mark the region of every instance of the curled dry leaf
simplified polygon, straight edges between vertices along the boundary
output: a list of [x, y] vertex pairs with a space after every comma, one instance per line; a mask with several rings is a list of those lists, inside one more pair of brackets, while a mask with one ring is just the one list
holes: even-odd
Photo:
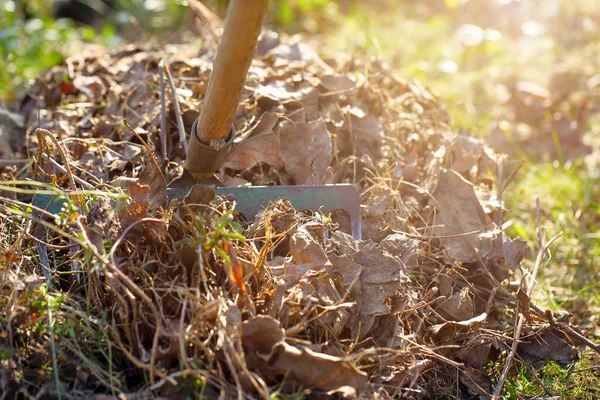
[[412, 381], [419, 378], [418, 377], [427, 370], [433, 368], [435, 365], [435, 361], [428, 359], [421, 359], [423, 360], [418, 360], [406, 367], [401, 368], [393, 372], [389, 378], [384, 379], [385, 384], [396, 388], [398, 387], [402, 387], [408, 384]]
[[407, 272], [414, 270], [417, 266], [417, 256], [420, 250], [420, 244], [419, 240], [412, 238], [400, 233], [395, 233], [385, 237], [380, 243], [380, 247], [388, 253], [393, 256], [403, 264]]
[[488, 254], [490, 271], [500, 282], [510, 277], [514, 272], [516, 268], [522, 261], [529, 252], [529, 248], [527, 242], [519, 239], [511, 239], [502, 233], [495, 238], [492, 243], [492, 251]]
[[519, 288], [516, 294], [517, 299], [520, 313], [525, 317], [527, 321], [531, 323], [534, 322], [534, 319], [530, 312], [531, 300], [525, 291]]
[[487, 313], [483, 313], [469, 320], [461, 321], [450, 321], [440, 324], [431, 326], [431, 330], [442, 342], [446, 342], [458, 335], [466, 334], [475, 332], [481, 328], [487, 318]]
[[272, 369], [280, 375], [288, 375], [297, 381], [301, 386], [309, 388], [315, 388], [323, 390], [334, 390], [346, 386], [354, 387], [359, 393], [367, 387], [367, 374], [361, 371], [352, 363], [341, 358], [316, 352], [306, 348], [299, 349], [284, 342], [278, 342], [275, 347], [272, 354], [268, 359]]
[[114, 242], [117, 238], [120, 230], [120, 223], [117, 218], [114, 206], [108, 198], [100, 197], [92, 206], [89, 213], [87, 215], [87, 235], [90, 240], [98, 249], [102, 248], [104, 240], [109, 239]]
[[487, 363], [489, 354], [491, 349], [491, 343], [488, 338], [480, 336], [473, 339], [468, 343], [464, 345], [458, 355], [459, 360], [464, 363], [467, 367], [471, 367], [477, 369], [482, 369], [485, 364]]
[[482, 371], [472, 368], [468, 368], [461, 374], [459, 378], [461, 383], [472, 393], [476, 395], [481, 399], [485, 398], [486, 399], [491, 398], [492, 384], [489, 377], [485, 375]]
[[73, 86], [86, 95], [90, 100], [95, 101], [99, 101], [106, 93], [106, 87], [104, 83], [100, 77], [96, 76], [89, 76], [77, 75], [73, 81]]
[[246, 357], [258, 354], [267, 355], [271, 353], [275, 344], [285, 339], [285, 333], [279, 321], [271, 317], [263, 315], [257, 315], [243, 322], [242, 327], [242, 344], [246, 353]]
[[305, 348], [297, 348], [286, 343], [284, 331], [279, 321], [267, 316], [256, 316], [242, 323], [242, 343], [248, 365], [253, 368], [279, 376], [287, 376], [303, 387], [325, 390], [335, 390], [345, 386], [349, 386], [360, 392], [366, 388], [367, 380], [367, 374], [357, 369], [354, 364], [342, 358], [321, 353]]
[[393, 199], [393, 195], [390, 190], [386, 190], [372, 197], [370, 202], [364, 211], [364, 215], [371, 217], [377, 217], [382, 216], [385, 212], [389, 210]]

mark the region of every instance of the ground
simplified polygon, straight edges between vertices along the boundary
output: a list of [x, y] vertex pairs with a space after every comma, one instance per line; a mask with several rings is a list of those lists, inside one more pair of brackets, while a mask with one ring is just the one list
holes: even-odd
[[[355, 242], [344, 233], [347, 222], [340, 215], [300, 215], [283, 202], [272, 207], [254, 224], [246, 226], [226, 199], [211, 199], [210, 193], [200, 189], [181, 200], [167, 204], [156, 172], [177, 175], [183, 155], [175, 122], [169, 117], [169, 147], [163, 150], [153, 136], [158, 131], [160, 87], [157, 66], [165, 56], [176, 80], [188, 132], [204, 92], [214, 44], [204, 29], [205, 41], [164, 53], [161, 46], [133, 46], [111, 54], [84, 54], [49, 72], [39, 71], [60, 61], [70, 37], [90, 31], [44, 20], [3, 32], [19, 41], [28, 33], [55, 31], [23, 46], [4, 40], [8, 63], [1, 76], [5, 100], [12, 104], [29, 79], [42, 75], [18, 110], [2, 120], [5, 127], [18, 131], [22, 117], [30, 134], [29, 150], [39, 155], [34, 168], [4, 169], [2, 190], [17, 189], [19, 196], [5, 196], [3, 266], [3, 390], [69, 396], [104, 393], [172, 396], [176, 393], [195, 393], [282, 397], [367, 394], [442, 397], [484, 396], [495, 388], [511, 353], [513, 329], [523, 324], [522, 340], [502, 388], [508, 398], [557, 395], [563, 398], [597, 398], [597, 357], [578, 333], [594, 341], [597, 336], [598, 280], [598, 122], [597, 20], [586, 2], [550, 3], [541, 8], [526, 1], [479, 8], [475, 3], [441, 2], [415, 6], [392, 3], [364, 9], [351, 2], [279, 2], [269, 23], [277, 30], [307, 31], [300, 39], [274, 35], [263, 39], [235, 125], [249, 137], [228, 160], [220, 178], [229, 183], [352, 183], [362, 192], [364, 242]], [[28, 187], [13, 181], [34, 176], [48, 190], [82, 187], [83, 203], [74, 197], [49, 231], [35, 230], [35, 212], [18, 201], [27, 199]], [[25, 143], [9, 135], [11, 158], [25, 158]], [[44, 174], [67, 164], [78, 182], [60, 172], [54, 180]], [[108, 28], [100, 44], [115, 43]], [[13, 18], [15, 13], [5, 6], [3, 18]], [[125, 116], [140, 139], [122, 123]], [[204, 212], [193, 211], [193, 204], [204, 204]], [[27, 58], [27, 51], [50, 57]], [[112, 185], [98, 189], [99, 179]], [[329, 370], [326, 383], [318, 375]], [[160, 164], [150, 163], [154, 152]]]

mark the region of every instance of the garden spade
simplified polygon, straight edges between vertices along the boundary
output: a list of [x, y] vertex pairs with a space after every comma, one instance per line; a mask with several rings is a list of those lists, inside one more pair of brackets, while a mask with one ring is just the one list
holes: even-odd
[[[298, 186], [257, 186], [223, 187], [215, 177], [215, 173], [231, 148], [236, 134], [233, 124], [234, 116], [239, 104], [247, 73], [251, 63], [268, 5], [268, 0], [230, 0], [222, 36], [219, 43], [201, 114], [193, 125], [183, 174], [168, 185], [167, 194], [170, 199], [186, 195], [195, 184], [208, 184], [216, 186], [214, 190], [217, 195], [225, 195], [236, 202], [235, 210], [244, 216], [249, 221], [253, 220], [257, 213], [271, 202], [281, 199], [288, 199], [296, 210], [311, 210], [327, 213], [339, 210], [345, 211], [350, 217], [352, 236], [359, 240], [361, 236], [361, 222], [360, 197], [356, 188], [349, 184]], [[60, 209], [62, 202], [56, 198], [50, 199], [43, 196], [36, 196], [34, 203], [50, 211]]]

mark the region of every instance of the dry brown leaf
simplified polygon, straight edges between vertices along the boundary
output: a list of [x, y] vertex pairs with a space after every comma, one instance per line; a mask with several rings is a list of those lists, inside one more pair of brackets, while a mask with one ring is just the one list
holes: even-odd
[[[138, 179], [121, 177], [114, 181], [113, 185], [123, 188], [129, 199], [125, 200], [118, 200], [116, 208], [121, 228], [124, 229], [143, 218], [150, 217], [152, 194], [151, 188], [147, 185], [141, 184]], [[151, 240], [155, 240], [163, 241], [166, 234], [165, 225], [154, 223], [143, 223], [137, 225], [134, 229], [134, 231]]]
[[435, 367], [435, 362], [429, 359], [424, 359], [422, 360], [417, 360], [412, 364], [408, 366], [395, 371], [392, 374], [392, 376], [384, 380], [386, 384], [395, 387], [403, 387], [410, 383], [414, 380], [419, 378], [423, 372]]
[[323, 120], [319, 119], [315, 121], [307, 123], [301, 123], [285, 122], [280, 125], [281, 155], [285, 168], [298, 185], [302, 185], [321, 184], [332, 159], [332, 147], [331, 136]]
[[529, 310], [531, 305], [531, 300], [525, 291], [519, 288], [516, 294], [517, 299], [520, 313], [524, 316], [529, 323], [534, 322], [534, 319]]
[[461, 374], [459, 378], [461, 383], [472, 393], [476, 395], [481, 399], [486, 399], [491, 398], [492, 384], [490, 378], [481, 371], [473, 368], [468, 368]]
[[279, 321], [271, 317], [263, 315], [257, 315], [243, 322], [242, 327], [242, 343], [247, 356], [257, 354], [267, 355], [271, 354], [276, 343], [283, 341], [285, 338], [285, 333]]
[[73, 86], [86, 95], [90, 100], [95, 101], [100, 101], [105, 94], [107, 89], [104, 83], [100, 77], [96, 76], [89, 76], [77, 75], [73, 80]]
[[348, 77], [340, 75], [323, 75], [320, 80], [320, 84], [326, 89], [331, 92], [348, 91], [356, 87], [356, 83]]
[[326, 390], [335, 390], [344, 386], [350, 386], [358, 391], [362, 391], [366, 388], [367, 375], [356, 368], [352, 363], [341, 358], [313, 351], [307, 348], [299, 349], [287, 344], [284, 340], [285, 336], [284, 331], [279, 321], [267, 316], [255, 316], [242, 324], [242, 342], [248, 364], [253, 368], [259, 368], [263, 371], [279, 376], [287, 376], [305, 387]]
[[430, 329], [438, 338], [441, 342], [449, 342], [457, 336], [467, 334], [471, 334], [481, 328], [487, 319], [487, 313], [483, 313], [469, 320], [459, 321], [449, 321], [441, 324], [433, 325]]
[[356, 330], [360, 322], [360, 331], [354, 332], [362, 339], [372, 328], [376, 317], [389, 314], [391, 310], [388, 299], [395, 294], [403, 285], [410, 282], [402, 263], [371, 241], [353, 241], [347, 238], [348, 235], [338, 231], [333, 234], [332, 241], [334, 248], [327, 253], [332, 265], [331, 271], [334, 276], [340, 276], [343, 290], [349, 291], [348, 299], [357, 303], [352, 328]]
[[287, 261], [284, 265], [284, 279], [288, 285], [294, 285], [298, 283], [301, 277], [310, 271], [317, 271], [332, 266], [321, 245], [315, 240], [311, 236], [304, 226], [300, 226], [293, 235], [290, 240], [290, 252], [292, 257], [292, 261]]
[[534, 365], [550, 360], [556, 361], [560, 365], [564, 367], [573, 362], [579, 360], [578, 347], [565, 334], [558, 329], [547, 326], [537, 332], [529, 336], [522, 336], [521, 341], [517, 349], [517, 353], [527, 365]]
[[437, 310], [440, 311], [443, 316], [452, 321], [464, 321], [473, 318], [474, 313], [473, 295], [467, 286], [461, 290], [453, 294], [449, 299], [438, 305]]
[[463, 362], [467, 367], [471, 367], [480, 370], [487, 363], [489, 354], [491, 349], [491, 343], [488, 338], [480, 337], [464, 345], [458, 356], [459, 360]]
[[395, 258], [402, 262], [408, 273], [417, 267], [417, 256], [420, 250], [420, 243], [417, 239], [410, 238], [400, 233], [395, 233], [385, 237], [380, 243], [380, 247]]
[[496, 237], [493, 241], [493, 248], [488, 257], [490, 261], [489, 266], [490, 270], [499, 281], [509, 278], [525, 257], [529, 252], [529, 248], [527, 242], [519, 239], [512, 239], [503, 234]]
[[475, 193], [473, 185], [455, 171], [445, 169], [440, 172], [437, 185], [433, 194], [436, 201], [437, 212], [435, 216], [433, 233], [440, 237], [440, 241], [447, 251], [447, 262], [451, 264], [454, 260], [462, 262], [475, 262], [484, 257], [491, 251], [492, 246], [490, 238], [485, 236], [488, 220]]
[[299, 349], [282, 341], [276, 344], [273, 353], [267, 360], [274, 371], [281, 375], [286, 375], [298, 382], [301, 386], [309, 388], [315, 388], [323, 390], [334, 390], [346, 386], [354, 387], [359, 393], [366, 388], [367, 382], [367, 374], [361, 371], [352, 363], [341, 358], [315, 352], [307, 348], [303, 348]]
[[392, 192], [389, 190], [385, 190], [372, 197], [371, 198], [369, 203], [364, 211], [364, 215], [372, 217], [377, 217], [382, 216], [385, 212], [389, 210], [392, 202], [393, 198]]
[[234, 146], [229, 152], [225, 154], [221, 163], [221, 169], [228, 168], [235, 170], [245, 170], [250, 168], [261, 162], [271, 165], [276, 168], [281, 168], [283, 164], [280, 154], [280, 138], [271, 130], [254, 136], [250, 136]]
[[149, 199], [149, 208], [151, 212], [165, 205], [167, 201], [167, 184], [164, 176], [156, 164], [152, 162], [148, 162], [141, 171], [139, 177], [139, 184], [148, 186], [150, 188]]

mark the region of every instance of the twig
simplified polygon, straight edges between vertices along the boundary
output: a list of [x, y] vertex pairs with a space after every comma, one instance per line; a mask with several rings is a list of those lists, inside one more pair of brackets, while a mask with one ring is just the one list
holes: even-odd
[[[56, 168], [61, 172], [65, 174], [68, 174], [68, 170], [61, 165], [53, 159], [46, 154], [44, 152], [41, 157], [45, 159], [48, 161]], [[87, 189], [93, 190], [94, 186], [75, 175], [72, 175], [73, 180], [80, 184], [83, 187]]]
[[165, 63], [164, 68], [165, 73], [166, 71], [168, 81], [170, 86], [173, 98], [173, 102], [175, 110], [175, 115], [179, 133], [180, 141], [187, 155], [188, 145], [187, 141], [179, 103], [176, 88], [172, 76], [168, 67]]
[[161, 156], [163, 163], [166, 162], [167, 156], [167, 143], [166, 104], [165, 84], [164, 73], [164, 66], [165, 64], [164, 59], [161, 59], [158, 66], [159, 71], [160, 85], [161, 116], [159, 137], [161, 146]]
[[520, 161], [516, 167], [502, 183], [501, 186], [499, 184], [499, 188], [497, 196], [499, 200], [502, 196], [502, 195], [511, 182], [512, 182], [521, 168], [524, 164], [524, 160], [520, 160]]
[[[522, 285], [525, 289], [528, 297], [531, 297], [536, 277], [543, 260], [544, 255], [550, 245], [563, 234], [556, 235], [544, 244], [541, 229], [541, 216], [539, 198], [536, 197], [537, 227], [538, 251], [532, 272], [529, 274], [531, 279], [529, 281], [525, 275], [522, 281]], [[513, 363], [522, 329], [526, 318], [519, 311], [519, 304], [517, 301], [517, 320], [514, 328], [513, 341], [503, 369], [497, 383], [492, 396], [494, 399], [499, 398], [504, 382]]]
[[558, 328], [562, 330], [567, 331], [568, 335], [573, 336], [585, 343], [589, 347], [595, 351], [600, 355], [600, 346], [584, 336], [574, 328], [569, 325], [568, 323], [556, 321], [550, 310], [546, 310], [545, 314], [551, 326]]

